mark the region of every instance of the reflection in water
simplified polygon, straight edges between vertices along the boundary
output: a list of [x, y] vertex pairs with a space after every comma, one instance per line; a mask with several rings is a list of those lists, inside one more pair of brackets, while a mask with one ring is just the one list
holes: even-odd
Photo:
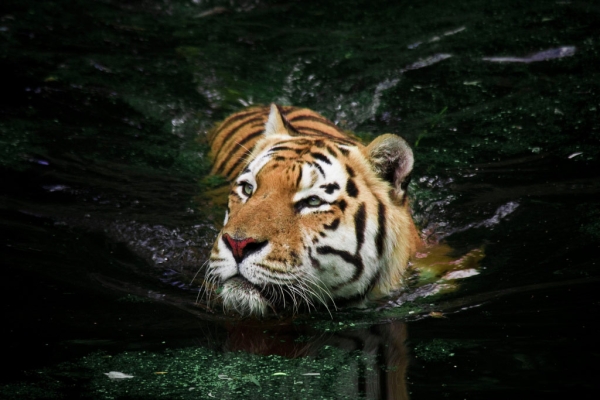
[[[304, 325], [257, 322], [253, 324], [247, 322], [227, 325], [228, 335], [225, 347], [228, 352], [241, 351], [264, 356], [274, 355], [292, 358], [309, 357], [318, 359], [324, 349], [332, 347], [342, 350], [345, 359], [340, 363], [338, 359], [332, 367], [336, 369], [340, 379], [348, 384], [344, 386], [339, 385], [339, 398], [346, 396], [353, 398], [357, 397], [371, 399], [408, 399], [406, 380], [406, 374], [408, 363], [408, 353], [405, 344], [407, 333], [406, 324], [396, 321], [389, 323], [374, 325], [367, 328], [328, 333], [322, 333]], [[304, 376], [306, 382], [299, 382], [299, 384], [308, 386], [310, 377], [319, 375], [319, 371], [300, 370], [295, 371], [297, 376]]]

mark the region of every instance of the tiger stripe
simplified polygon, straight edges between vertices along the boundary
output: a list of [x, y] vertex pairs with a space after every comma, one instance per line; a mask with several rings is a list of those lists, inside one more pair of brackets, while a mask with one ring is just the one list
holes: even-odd
[[386, 209], [384, 204], [377, 198], [378, 204], [378, 228], [376, 238], [377, 253], [380, 257], [383, 253], [384, 239], [386, 235]]
[[323, 169], [318, 163], [319, 162], [313, 162], [315, 163], [310, 163], [310, 165], [314, 166], [321, 174], [324, 178], [326, 177], [325, 173]]
[[[262, 134], [264, 128], [259, 124], [257, 125], [251, 125], [252, 131], [248, 132], [246, 136], [241, 140], [234, 143], [227, 147], [221, 149], [228, 153], [225, 157], [222, 157], [222, 161], [216, 165], [216, 174], [222, 174], [224, 169], [233, 161], [233, 166], [238, 166], [243, 161], [243, 157], [235, 157], [235, 155], [239, 155], [239, 153], [247, 153], [249, 152], [248, 148], [252, 148]], [[225, 176], [230, 176], [231, 172], [230, 171], [235, 168], [231, 166]], [[216, 157], [219, 157], [220, 153], [217, 153]]]
[[334, 287], [334, 290], [338, 290], [343, 286], [357, 281], [363, 273], [364, 269], [364, 266], [360, 251], [363, 245], [365, 237], [366, 221], [366, 216], [365, 205], [364, 203], [360, 205], [358, 210], [354, 216], [355, 233], [357, 246], [354, 254], [347, 251], [333, 248], [329, 246], [320, 247], [316, 248], [318, 253], [324, 255], [335, 255], [340, 257], [345, 261], [354, 265], [356, 269], [350, 280]]
[[324, 155], [320, 153], [316, 152], [311, 152], [310, 154], [312, 157], [325, 163], [331, 165], [331, 161]]
[[349, 196], [357, 198], [356, 197], [358, 196], [359, 192], [359, 191], [353, 179], [348, 179], [346, 187], [346, 192], [347, 192]]
[[[209, 142], [212, 146], [217, 137], [226, 137], [230, 134], [226, 133], [230, 125], [234, 123], [248, 118], [248, 116], [254, 116], [260, 113], [265, 113], [265, 110], [258, 108], [254, 108], [246, 111], [235, 114], [231, 116], [225, 120], [216, 128], [209, 132], [208, 139]], [[219, 147], [223, 144], [218, 144]]]

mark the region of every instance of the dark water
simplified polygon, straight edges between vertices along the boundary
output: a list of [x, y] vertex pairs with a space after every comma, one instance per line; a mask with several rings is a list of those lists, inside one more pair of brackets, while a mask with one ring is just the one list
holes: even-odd
[[[317, 1], [19, 1], [5, 0], [0, 7], [0, 232], [2, 331], [5, 347], [1, 398], [305, 398], [473, 398], [542, 397], [597, 398], [598, 350], [600, 211], [600, 56], [600, 5], [590, 1], [417, 2]], [[215, 122], [247, 105], [274, 102], [310, 107], [366, 138], [386, 132], [400, 133], [414, 146], [416, 161], [412, 190], [416, 220], [427, 234], [452, 246], [456, 258], [480, 247], [486, 252], [478, 274], [461, 280], [459, 290], [365, 313], [347, 312], [315, 314], [290, 321], [237, 322], [195, 306], [198, 285], [191, 282], [204, 261], [224, 212], [207, 194], [218, 182], [209, 177], [204, 134]], [[111, 381], [104, 373], [118, 371], [135, 377]]]

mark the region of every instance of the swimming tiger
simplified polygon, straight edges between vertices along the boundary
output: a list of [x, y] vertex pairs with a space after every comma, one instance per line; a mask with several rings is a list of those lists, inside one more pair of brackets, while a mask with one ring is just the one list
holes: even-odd
[[206, 286], [215, 288], [212, 299], [218, 298], [225, 310], [245, 315], [262, 316], [282, 310], [290, 310], [295, 313], [322, 305], [326, 307], [355, 304], [383, 297], [403, 286], [409, 259], [416, 250], [420, 240], [410, 212], [406, 192], [413, 164], [413, 153], [406, 141], [399, 136], [387, 134], [378, 137], [366, 146], [317, 113], [308, 109], [273, 105], [269, 107], [252, 107], [231, 115], [209, 133], [213, 163], [212, 173], [224, 176], [231, 184], [223, 227], [212, 248], [206, 275]]

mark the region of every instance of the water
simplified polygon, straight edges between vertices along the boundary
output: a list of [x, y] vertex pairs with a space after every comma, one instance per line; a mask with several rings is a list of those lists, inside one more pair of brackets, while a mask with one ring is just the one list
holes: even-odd
[[[0, 14], [0, 68], [4, 83], [0, 103], [0, 190], [3, 334], [8, 349], [0, 392], [4, 398], [44, 398], [73, 395], [85, 398], [282, 398], [504, 398], [517, 395], [591, 398], [597, 389], [598, 252], [600, 235], [599, 166], [600, 144], [598, 50], [600, 9], [591, 2], [481, 2], [375, 3], [360, 1], [309, 3], [258, 1], [77, 1], [33, 2], [8, 0]], [[363, 313], [345, 311], [303, 316], [294, 321], [238, 322], [196, 306], [197, 285], [191, 282], [204, 260], [222, 220], [223, 206], [211, 192], [220, 182], [210, 177], [204, 133], [217, 121], [249, 104], [275, 102], [310, 107], [367, 140], [383, 132], [401, 133], [414, 147], [416, 162], [412, 189], [415, 218], [429, 238], [449, 245], [455, 258], [483, 248], [478, 274], [462, 279], [453, 293], [382, 306], [382, 310]], [[134, 377], [109, 380], [109, 371], [118, 371]]]

